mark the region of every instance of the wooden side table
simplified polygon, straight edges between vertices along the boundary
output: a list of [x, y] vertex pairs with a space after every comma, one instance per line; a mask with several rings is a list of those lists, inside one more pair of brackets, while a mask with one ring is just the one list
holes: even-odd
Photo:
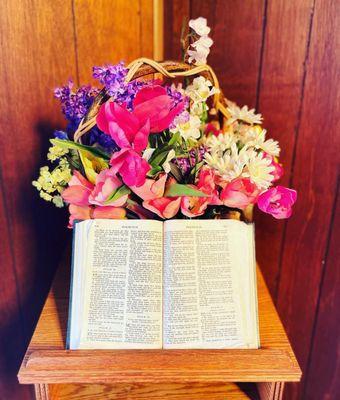
[[71, 399], [93, 400], [106, 399], [117, 400], [129, 399], [148, 400], [155, 399], [194, 400], [202, 399], [217, 400], [249, 399], [274, 400], [281, 399], [285, 382], [298, 382], [301, 377], [301, 371], [273, 304], [261, 273], [258, 268], [258, 294], [261, 349], [257, 350], [97, 350], [65, 350], [70, 273], [69, 262], [65, 262], [59, 269], [18, 374], [19, 382], [23, 384], [35, 384], [36, 399], [42, 400]]

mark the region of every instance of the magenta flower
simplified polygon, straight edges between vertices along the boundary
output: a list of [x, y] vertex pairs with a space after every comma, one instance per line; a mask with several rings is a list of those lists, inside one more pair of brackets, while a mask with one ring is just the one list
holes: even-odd
[[140, 121], [146, 122], [148, 118], [150, 122], [150, 132], [160, 132], [168, 128], [176, 116], [182, 112], [185, 106], [185, 100], [179, 101], [175, 106], [173, 100], [169, 95], [164, 87], [157, 85], [156, 85], [143, 88], [138, 92], [133, 102], [134, 109], [133, 114], [138, 117]]
[[112, 172], [120, 174], [124, 183], [128, 186], [140, 186], [144, 184], [146, 179], [146, 175], [151, 168], [151, 167], [137, 152], [130, 148], [124, 148], [118, 152], [114, 153], [111, 158], [110, 163], [112, 167]]
[[292, 213], [292, 206], [296, 201], [297, 197], [297, 193], [295, 190], [287, 188], [280, 186], [276, 186], [264, 192], [259, 196], [257, 204], [258, 206], [263, 212], [271, 214], [274, 218], [279, 219], [289, 218]]
[[150, 131], [150, 124], [148, 119], [146, 118], [141, 119], [133, 113], [128, 111], [127, 109], [117, 104], [117, 103], [108, 101], [101, 106], [97, 118], [97, 125], [102, 131], [110, 135], [117, 145], [121, 148], [133, 148], [136, 152], [140, 152], [146, 148]]

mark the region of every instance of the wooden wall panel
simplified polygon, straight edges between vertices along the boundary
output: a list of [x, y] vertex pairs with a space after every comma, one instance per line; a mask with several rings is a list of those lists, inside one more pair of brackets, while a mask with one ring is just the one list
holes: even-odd
[[[337, 390], [335, 379], [338, 366], [334, 358], [337, 323], [336, 311], [328, 313], [325, 309], [336, 310], [335, 279], [339, 266], [335, 266], [334, 243], [330, 246], [327, 269], [323, 271], [327, 249], [329, 233], [336, 223], [332, 223], [332, 211], [339, 160], [339, 91], [339, 21], [340, 10], [334, 1], [309, 0], [290, 2], [280, 0], [239, 2], [231, 0], [221, 2], [192, 0], [180, 9], [180, 2], [169, 2], [165, 10], [165, 22], [178, 37], [181, 16], [189, 14], [189, 18], [206, 17], [215, 43], [208, 61], [215, 69], [227, 97], [238, 102], [257, 107], [264, 116], [264, 126], [269, 130], [269, 136], [279, 140], [283, 149], [281, 159], [287, 170], [281, 184], [298, 189], [298, 200], [293, 216], [289, 222], [273, 220], [270, 216], [257, 214], [257, 253], [272, 293], [276, 297], [280, 313], [306, 375], [303, 384], [288, 387], [286, 398], [290, 400], [336, 398]], [[166, 37], [166, 55], [178, 54], [173, 52], [174, 39]], [[320, 282], [323, 276], [323, 288], [320, 296]], [[338, 236], [334, 230], [333, 239]]]
[[62, 249], [62, 240], [65, 236], [65, 219], [61, 218], [56, 219], [56, 213], [47, 205], [39, 203], [39, 198], [30, 181], [38, 174], [38, 166], [45, 163], [44, 153], [48, 144], [47, 135], [52, 132], [52, 126], [60, 126], [62, 120], [57, 102], [53, 98], [53, 90], [56, 85], [66, 80], [69, 74], [75, 72], [72, 16], [70, 4], [59, 0], [51, 2], [37, 0], [14, 2], [9, 0], [1, 2], [0, 15], [0, 29], [1, 33], [0, 58], [1, 62], [0, 83], [1, 90], [0, 103], [0, 141], [1, 155], [0, 164], [2, 176], [2, 193], [5, 209], [1, 224], [4, 234], [1, 238], [1, 269], [2, 273], [1, 312], [1, 337], [0, 341], [4, 372], [0, 396], [4, 399], [28, 399], [30, 395], [30, 387], [19, 387], [16, 383], [16, 373], [39, 311], [55, 266], [58, 261], [58, 254]]
[[59, 210], [39, 199], [37, 192], [30, 183], [38, 174], [38, 167], [46, 163], [45, 153], [49, 144], [48, 139], [54, 130], [66, 126], [58, 102], [53, 97], [53, 89], [71, 78], [84, 84], [90, 78], [92, 65], [118, 61], [122, 59], [130, 60], [143, 55], [152, 56], [153, 46], [153, 27], [152, 0], [136, 0], [129, 2], [119, 0], [85, 1], [3, 0], [0, 9], [0, 109], [0, 146], [1, 150], [0, 167], [0, 236], [0, 257], [2, 276], [0, 287], [0, 313], [1, 323], [0, 346], [1, 361], [0, 370], [0, 399], [23, 400], [31, 399], [31, 387], [17, 385], [16, 374], [56, 266], [63, 249], [66, 237], [71, 233], [66, 229], [68, 213]]
[[254, 107], [256, 103], [256, 93], [259, 75], [262, 44], [262, 27], [265, 9], [265, 4], [264, 0], [248, 0], [246, 3], [241, 1], [229, 1], [221, 0], [212, 2], [204, 0], [191, 1], [191, 18], [196, 18], [202, 16], [207, 18], [212, 29], [211, 36], [214, 40], [214, 44], [209, 55], [208, 62], [214, 69], [219, 79], [221, 85], [227, 98], [231, 100], [235, 101], [241, 105], [245, 104]]
[[[291, 2], [283, 0], [268, 1], [266, 17], [263, 58], [262, 63], [260, 82], [257, 95], [258, 99], [257, 107], [264, 117], [264, 126], [268, 131], [268, 136], [278, 140], [282, 149], [280, 160], [283, 164], [285, 169], [285, 176], [281, 179], [280, 184], [288, 187], [291, 179], [290, 174], [295, 147], [298, 126], [303, 96], [303, 85], [305, 69], [305, 62], [308, 52], [309, 34], [313, 9], [313, 0], [303, 0]], [[258, 260], [262, 266], [267, 283], [274, 298], [276, 298], [280, 265], [281, 247], [285, 225], [285, 221], [273, 221], [272, 217], [259, 211], [256, 215], [257, 233], [257, 250]]]
[[[301, 117], [298, 133], [296, 152], [292, 173], [292, 186], [298, 190], [298, 200], [295, 210], [295, 217], [288, 221], [282, 257], [281, 278], [279, 284], [278, 300], [277, 304], [285, 326], [292, 341], [301, 367], [306, 371], [319, 292], [320, 282], [324, 265], [329, 229], [331, 222], [333, 205], [335, 200], [340, 148], [339, 137], [340, 124], [339, 120], [340, 106], [340, 94], [338, 89], [340, 64], [339, 50], [340, 42], [340, 15], [336, 3], [330, 0], [315, 3], [309, 55], [306, 65], [307, 69]], [[297, 399], [303, 385], [298, 386], [288, 386], [287, 399]]]
[[122, 60], [127, 63], [140, 56], [153, 57], [152, 14], [152, 0], [133, 0], [128, 2], [125, 0], [85, 0], [74, 0], [75, 25], [77, 48], [77, 58], [80, 84], [91, 82], [92, 66], [96, 65], [113, 64]]
[[340, 248], [339, 244], [340, 232], [340, 195], [338, 186], [337, 200], [332, 218], [331, 233], [330, 241], [325, 260], [325, 267], [320, 296], [313, 343], [311, 349], [311, 354], [309, 367], [306, 373], [306, 386], [304, 394], [304, 398], [309, 400], [332, 399], [340, 399], [340, 361], [339, 357], [340, 347], [340, 320], [339, 316], [340, 302], [340, 262]]

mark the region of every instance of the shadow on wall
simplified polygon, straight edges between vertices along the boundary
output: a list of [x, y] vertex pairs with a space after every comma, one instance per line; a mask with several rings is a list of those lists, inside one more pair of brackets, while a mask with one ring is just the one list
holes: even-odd
[[[36, 189], [32, 186], [31, 181], [36, 178], [39, 173], [39, 167], [25, 174], [29, 178], [21, 180], [21, 185], [18, 189], [20, 197], [16, 204], [16, 209], [11, 211], [11, 216], [14, 215], [12, 225], [15, 226], [25, 224], [24, 228], [25, 236], [28, 231], [30, 236], [25, 238], [18, 244], [13, 240], [11, 226], [9, 239], [12, 244], [13, 265], [15, 277], [15, 287], [11, 293], [11, 299], [5, 299], [1, 305], [4, 309], [3, 314], [6, 320], [2, 321], [0, 334], [1, 350], [1, 359], [0, 372], [2, 379], [3, 391], [0, 391], [4, 399], [19, 398], [23, 400], [33, 398], [31, 387], [18, 385], [16, 376], [26, 349], [32, 334], [47, 294], [56, 268], [63, 254], [66, 242], [71, 240], [71, 231], [66, 228], [68, 217], [67, 208], [59, 209], [41, 199]], [[45, 155], [49, 146], [48, 138], [53, 130], [51, 126], [44, 121], [40, 121], [35, 128], [40, 142], [38, 146], [41, 157], [38, 167], [46, 164]], [[18, 242], [18, 235], [16, 231], [16, 241]]]

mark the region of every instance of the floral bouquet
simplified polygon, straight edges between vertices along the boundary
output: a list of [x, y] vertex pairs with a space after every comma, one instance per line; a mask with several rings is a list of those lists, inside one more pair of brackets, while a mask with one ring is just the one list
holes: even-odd
[[69, 227], [76, 220], [95, 218], [113, 219], [132, 218], [223, 218], [229, 216], [249, 219], [253, 205], [279, 219], [290, 217], [296, 197], [296, 191], [274, 184], [283, 175], [283, 169], [278, 160], [280, 149], [278, 143], [272, 139], [266, 139], [266, 130], [261, 127], [262, 116], [246, 106], [240, 108], [225, 98], [219, 88], [217, 77], [205, 62], [212, 42], [208, 35], [210, 30], [204, 18], [189, 21], [189, 33], [182, 41], [184, 48], [184, 62], [166, 62], [160, 63], [144, 58], [136, 60], [126, 67], [122, 63], [93, 68], [93, 75], [103, 86], [102, 90], [86, 85], [75, 90], [71, 81], [65, 86], [55, 90], [55, 97], [59, 99], [68, 124], [65, 130], [56, 132], [47, 156], [52, 165], [52, 170], [47, 166], [41, 167], [39, 178], [33, 183], [43, 199], [53, 202], [58, 208], [68, 204], [70, 215]]

